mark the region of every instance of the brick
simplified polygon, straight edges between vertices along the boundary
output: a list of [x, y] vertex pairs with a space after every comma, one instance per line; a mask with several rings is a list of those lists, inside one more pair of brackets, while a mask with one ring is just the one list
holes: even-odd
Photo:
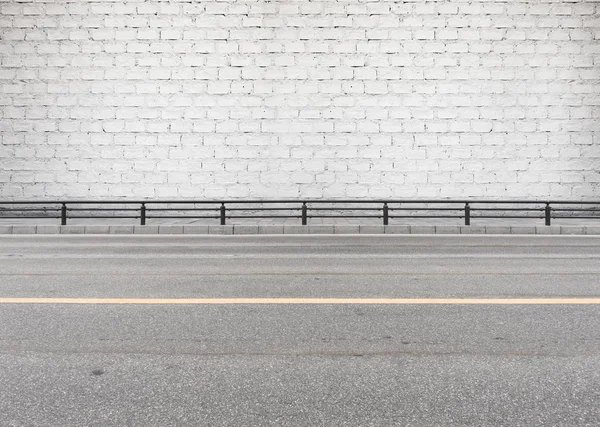
[[207, 225], [184, 225], [183, 228], [183, 233], [186, 234], [208, 234], [209, 230], [209, 226]]
[[36, 232], [36, 226], [34, 225], [13, 225], [12, 228], [12, 234], [35, 234]]
[[536, 232], [536, 226], [511, 226], [511, 234], [535, 234]]
[[308, 232], [308, 226], [300, 225], [284, 225], [283, 228], [283, 234], [307, 234]]
[[283, 234], [284, 230], [284, 226], [282, 225], [260, 225], [258, 229], [258, 234]]
[[410, 229], [411, 234], [435, 234], [435, 226], [431, 225], [412, 225], [411, 224]]
[[332, 225], [309, 225], [308, 229], [309, 227], [308, 234], [334, 234], [334, 226]]
[[132, 224], [131, 226], [127, 225], [116, 225], [112, 226], [113, 225], [109, 226], [109, 233], [112, 234], [133, 234], [134, 230], [134, 226]]
[[[60, 234], [60, 226], [58, 225], [37, 225], [36, 228], [36, 234]], [[1, 230], [0, 233], [1, 235]]]
[[210, 234], [225, 235], [229, 235], [233, 234], [233, 225], [209, 225], [208, 228], [208, 233]]
[[360, 234], [383, 234], [385, 233], [385, 229], [383, 225], [361, 225], [360, 224], [359, 229]]
[[460, 234], [461, 230], [460, 231], [460, 226], [444, 225], [436, 225], [435, 228], [435, 233], [438, 234]]
[[[0, 159], [3, 178], [0, 198], [37, 197], [173, 197], [217, 195], [237, 198], [322, 197], [338, 198], [405, 197], [599, 198], [596, 173], [590, 166], [599, 155], [593, 150], [598, 101], [593, 82], [597, 79], [594, 43], [600, 35], [594, 2], [452, 2], [448, 0], [425, 2], [359, 2], [238, 3], [209, 0], [202, 2], [58, 2], [28, 0], [0, 5], [3, 18], [0, 81]], [[321, 164], [301, 163], [299, 159], [317, 159]]]
[[183, 225], [160, 225], [159, 224], [158, 229], [159, 234], [183, 234], [184, 230]]
[[86, 225], [85, 228], [85, 234], [109, 234], [110, 230], [110, 227], [106, 225]]
[[155, 225], [135, 225], [134, 228], [134, 234], [159, 234], [159, 226]]
[[411, 232], [411, 226], [407, 225], [387, 225], [389, 226], [385, 226], [385, 233], [388, 234], [410, 234]]
[[560, 226], [548, 226], [542, 225], [544, 226], [535, 226], [536, 234], [549, 235], [561, 234], [560, 233], [561, 231]]
[[592, 235], [600, 235], [600, 226], [586, 226], [585, 229], [585, 234]]
[[258, 234], [259, 232], [259, 226], [257, 225], [234, 225], [233, 232], [233, 234], [239, 234], [243, 235], [254, 234]]
[[488, 234], [511, 234], [511, 227], [508, 225], [486, 225], [485, 228], [485, 233]]
[[84, 234], [85, 232], [85, 226], [83, 225], [65, 225], [60, 227], [60, 234]]
[[335, 225], [334, 228], [334, 234], [359, 234], [360, 232], [360, 226], [358, 225]]
[[13, 225], [0, 225], [0, 234], [12, 234]]
[[472, 226], [460, 226], [461, 234], [485, 234], [486, 232], [486, 227], [484, 226], [470, 225]]
[[[568, 235], [581, 235], [586, 234], [586, 228], [583, 226], [560, 226], [560, 228], [561, 234]], [[14, 229], [13, 232], [14, 234]]]

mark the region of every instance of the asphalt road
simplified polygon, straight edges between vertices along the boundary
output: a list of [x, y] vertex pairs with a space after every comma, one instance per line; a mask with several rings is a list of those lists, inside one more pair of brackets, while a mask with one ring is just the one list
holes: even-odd
[[[0, 236], [0, 426], [496, 426], [600, 426], [600, 304], [568, 304], [569, 298], [600, 298], [600, 237], [582, 236], [15, 236]], [[507, 299], [518, 298], [554, 300], [559, 304], [405, 304], [160, 304], [132, 304], [130, 299], [201, 298], [285, 298], [288, 303], [298, 298], [332, 298]], [[10, 303], [10, 298], [87, 299], [88, 304]], [[122, 298], [122, 304], [98, 304], [103, 298]]]

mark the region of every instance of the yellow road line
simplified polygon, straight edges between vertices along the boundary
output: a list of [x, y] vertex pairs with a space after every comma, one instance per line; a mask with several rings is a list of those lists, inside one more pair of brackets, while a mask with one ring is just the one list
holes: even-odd
[[279, 304], [283, 305], [296, 304], [322, 304], [345, 305], [355, 304], [376, 305], [505, 305], [567, 305], [571, 304], [584, 305], [600, 305], [600, 298], [177, 298], [157, 299], [135, 298], [0, 298], [0, 304], [86, 304], [90, 305], [99, 304], [134, 305], [244, 305]]

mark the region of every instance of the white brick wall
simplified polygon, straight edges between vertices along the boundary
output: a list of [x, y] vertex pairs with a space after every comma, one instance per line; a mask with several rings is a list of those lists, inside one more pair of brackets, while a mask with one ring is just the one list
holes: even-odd
[[0, 195], [1, 199], [49, 197], [186, 197], [207, 198], [286, 197], [507, 197], [600, 198], [600, 2], [589, 0], [544, 0], [286, 1], [158, 0], [152, 1], [0, 0]]

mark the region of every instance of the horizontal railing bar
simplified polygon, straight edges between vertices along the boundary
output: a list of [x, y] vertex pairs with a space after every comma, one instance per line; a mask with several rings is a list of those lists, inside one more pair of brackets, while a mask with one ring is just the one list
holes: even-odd
[[115, 216], [103, 215], [95, 216], [97, 215], [91, 216], [73, 216], [69, 215], [67, 219], [93, 219], [97, 218], [102, 219], [138, 219], [141, 217], [139, 216]]
[[5, 212], [43, 212], [60, 211], [60, 208], [8, 208], [0, 208], [0, 213]]
[[600, 216], [552, 216], [552, 219], [593, 219], [600, 220]]
[[167, 215], [152, 216], [148, 216], [147, 214], [146, 219], [162, 219], [160, 218], [169, 219], [217, 219], [221, 217], [217, 216], [200, 216], [182, 215], [174, 216], [176, 215], [172, 215], [166, 216]]
[[389, 218], [391, 219], [396, 218], [401, 218], [405, 219], [410, 218], [449, 218], [460, 219], [465, 217], [463, 216], [443, 215], [397, 215], [391, 216], [390, 214]]
[[388, 211], [463, 211], [465, 207], [455, 208], [394, 208], [390, 207]]
[[310, 207], [309, 205], [308, 210], [313, 211], [350, 211], [354, 210], [359, 211], [382, 211], [383, 207], [375, 208], [370, 208], [348, 207], [338, 207], [324, 208]]
[[6, 216], [0, 215], [0, 219], [59, 219], [62, 217], [60, 216]]
[[219, 211], [219, 208], [146, 208], [146, 211]]
[[588, 205], [593, 204], [600, 205], [600, 202], [596, 201], [550, 201], [546, 203], [553, 204], [583, 204]]
[[357, 204], [380, 203], [404, 203], [417, 204], [421, 203], [436, 204], [452, 204], [456, 203], [485, 204], [544, 204], [548, 203], [553, 204], [571, 204], [600, 205], [600, 201], [545, 200], [482, 200], [476, 199], [472, 200], [464, 199], [455, 200], [451, 199], [443, 200], [418, 200], [412, 199], [408, 200], [398, 199], [355, 200], [339, 199], [341, 200], [305, 199], [298, 200], [163, 200], [159, 201], [151, 200], [53, 200], [41, 201], [37, 200], [27, 201], [18, 200], [12, 201], [0, 201], [0, 204], [107, 204], [212, 204], [268, 204], [281, 203], [285, 204], [290, 203], [296, 204], [301, 203], [314, 203], [318, 204], [331, 203], [353, 203]]
[[67, 207], [67, 210], [70, 212], [85, 211], [83, 212], [105, 211], [115, 212], [130, 211], [140, 211], [140, 208], [75, 208]]
[[[60, 211], [60, 208], [6, 208], [0, 209], [0, 213], [5, 212], [49, 212]], [[68, 211], [74, 212], [77, 211], [111, 211], [115, 212], [124, 211], [139, 211], [139, 208], [74, 208], [68, 207]], [[465, 208], [397, 208], [389, 207], [389, 211], [461, 211]], [[146, 211], [219, 211], [219, 208], [146, 208]], [[470, 211], [543, 211], [543, 208], [474, 208], [472, 207]], [[251, 208], [228, 208], [227, 211], [283, 211], [300, 209], [300, 207], [294, 208], [266, 208], [255, 207]], [[367, 211], [379, 211], [383, 208], [319, 208], [309, 207], [308, 209], [314, 211], [348, 211], [352, 210]], [[600, 209], [586, 208], [553, 208], [554, 212], [600, 212]]]
[[476, 211], [535, 211], [544, 211], [544, 208], [475, 208], [471, 207], [471, 212]]
[[552, 211], [558, 212], [562, 211], [567, 212], [599, 212], [600, 214], [600, 209], [588, 208], [552, 208]]
[[488, 218], [488, 219], [492, 218], [499, 219], [512, 219], [510, 218], [517, 219], [542, 219], [546, 217], [542, 216], [512, 216], [494, 215], [496, 216], [488, 215], [473, 215], [472, 214], [471, 219], [484, 218]]
[[338, 218], [342, 219], [347, 218], [380, 218], [384, 217], [382, 215], [376, 216], [370, 215], [372, 216], [356, 215], [346, 215], [342, 216], [328, 215], [308, 215], [307, 218]]
[[226, 215], [226, 218], [231, 219], [241, 219], [258, 218], [262, 219], [269, 218], [301, 218], [301, 215], [269, 215], [263, 216], [255, 215], [249, 216], [251, 215], [245, 215], [237, 216], [239, 215], [232, 216]]
[[299, 207], [279, 208], [262, 208], [258, 207], [240, 208], [234, 208], [226, 207], [227, 211], [287, 211], [300, 210], [302, 206], [297, 206]]

